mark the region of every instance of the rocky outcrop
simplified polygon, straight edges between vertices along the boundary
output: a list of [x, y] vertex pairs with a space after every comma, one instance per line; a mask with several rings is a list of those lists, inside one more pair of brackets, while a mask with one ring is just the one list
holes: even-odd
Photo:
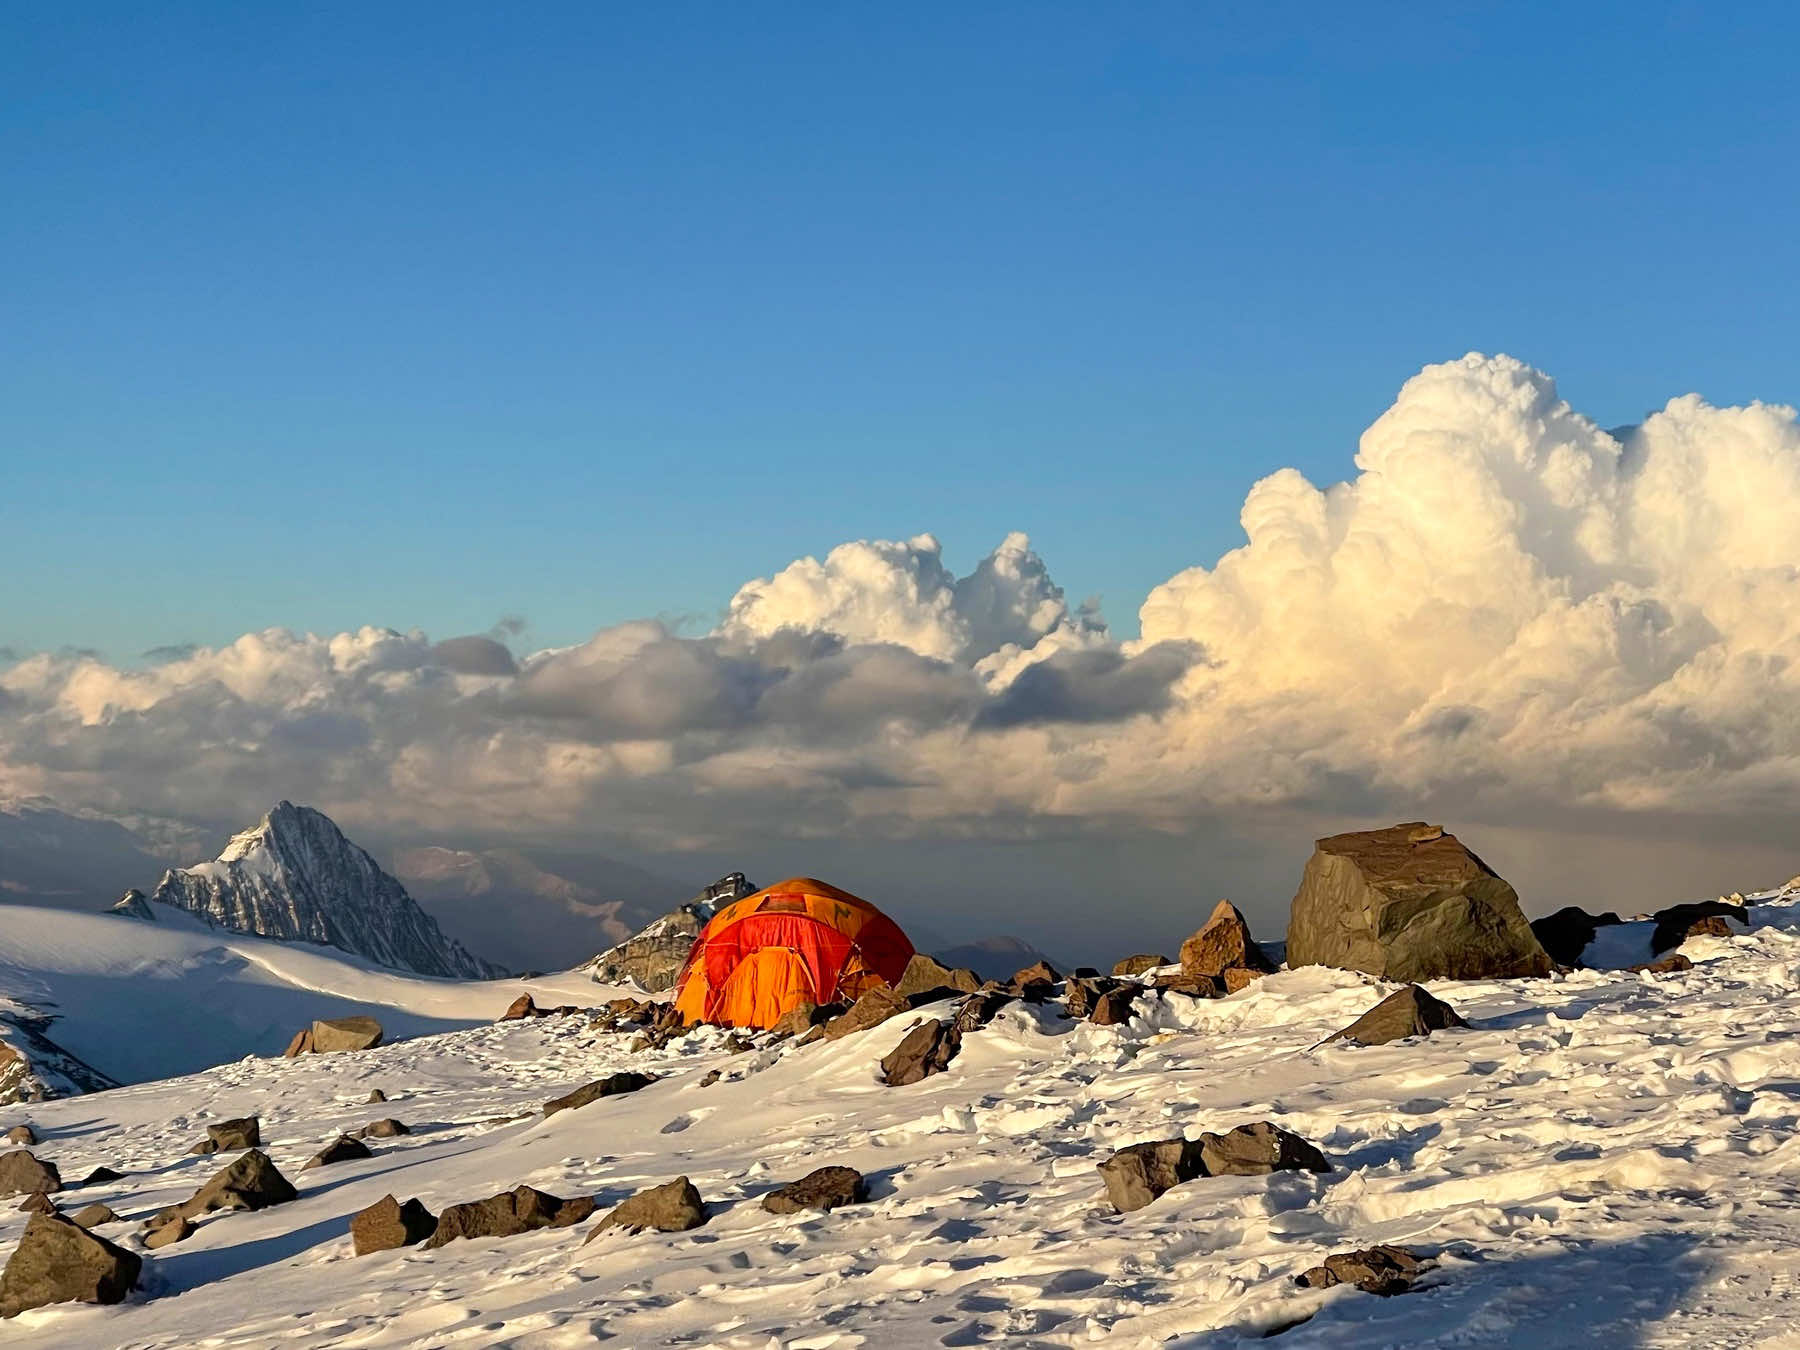
[[352, 1216], [349, 1226], [354, 1254], [360, 1255], [412, 1246], [433, 1236], [439, 1222], [416, 1197], [401, 1204], [390, 1194]]
[[1408, 1292], [1421, 1277], [1434, 1266], [1432, 1261], [1404, 1248], [1382, 1243], [1370, 1248], [1334, 1254], [1326, 1258], [1325, 1262], [1295, 1277], [1296, 1283], [1304, 1287], [1323, 1289], [1342, 1284], [1350, 1284], [1365, 1292], [1383, 1296], [1391, 1296]]
[[473, 956], [444, 934], [401, 885], [319, 811], [283, 801], [256, 826], [235, 836], [217, 860], [165, 873], [151, 899], [187, 910], [222, 928], [268, 938], [305, 941], [334, 947], [394, 968], [430, 976], [471, 979], [498, 978], [504, 971]]
[[1182, 943], [1179, 961], [1184, 972], [1203, 975], [1223, 980], [1229, 970], [1247, 971], [1252, 977], [1275, 972], [1276, 968], [1253, 938], [1246, 918], [1229, 900], [1221, 900], [1213, 910], [1206, 924]]
[[112, 915], [154, 922], [157, 918], [153, 908], [143, 892], [135, 888], [129, 888], [123, 896], [106, 911]]
[[631, 1071], [623, 1071], [582, 1086], [569, 1093], [545, 1103], [543, 1113], [546, 1118], [564, 1110], [580, 1108], [605, 1097], [638, 1091], [656, 1081], [655, 1076]]
[[632, 1234], [649, 1227], [664, 1232], [687, 1231], [706, 1223], [708, 1213], [702, 1198], [685, 1175], [664, 1184], [639, 1191], [615, 1207], [598, 1225], [586, 1241], [591, 1241], [602, 1232], [620, 1226]]
[[790, 1214], [805, 1210], [829, 1211], [839, 1206], [864, 1202], [867, 1197], [865, 1177], [854, 1168], [837, 1165], [818, 1168], [796, 1181], [778, 1188], [763, 1197], [762, 1206], [766, 1211], [777, 1214]]
[[46, 1034], [55, 1019], [16, 1003], [0, 1008], [0, 1106], [72, 1096], [120, 1086], [117, 1082], [63, 1049]]
[[1293, 903], [1287, 942], [1289, 967], [1319, 964], [1364, 971], [1389, 980], [1508, 978], [1549, 974], [1552, 962], [1524, 919], [1514, 890], [1453, 836], [1435, 826], [1415, 823], [1374, 830], [1319, 839]]
[[1365, 1045], [1378, 1045], [1453, 1028], [1466, 1028], [1468, 1024], [1450, 1005], [1436, 998], [1417, 984], [1408, 986], [1386, 997], [1351, 1024], [1328, 1038], [1328, 1042], [1351, 1041]]
[[59, 1215], [32, 1215], [20, 1241], [0, 1275], [0, 1317], [10, 1318], [30, 1309], [63, 1302], [115, 1304], [125, 1299], [137, 1282], [143, 1259]]
[[520, 1185], [512, 1190], [481, 1200], [450, 1205], [444, 1209], [426, 1246], [434, 1249], [460, 1238], [511, 1236], [546, 1228], [563, 1228], [580, 1222], [594, 1211], [594, 1203], [591, 1197], [584, 1196], [566, 1200], [537, 1190], [527, 1185]]
[[733, 873], [719, 879], [692, 900], [656, 920], [630, 938], [595, 957], [587, 966], [594, 981], [605, 984], [633, 983], [650, 994], [672, 989], [698, 932], [719, 907], [753, 894], [755, 889], [742, 873]]

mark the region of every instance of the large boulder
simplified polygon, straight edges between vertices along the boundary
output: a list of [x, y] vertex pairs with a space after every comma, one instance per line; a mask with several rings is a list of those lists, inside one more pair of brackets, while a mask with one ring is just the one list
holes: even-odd
[[401, 1204], [391, 1193], [352, 1216], [349, 1224], [354, 1254], [361, 1255], [415, 1245], [431, 1237], [437, 1229], [438, 1221], [416, 1197]]
[[1553, 964], [1522, 914], [1514, 889], [1452, 835], [1435, 826], [1413, 823], [1319, 839], [1292, 906], [1287, 942], [1289, 967], [1319, 964], [1364, 971], [1389, 980], [1509, 978], [1548, 975]]
[[174, 1211], [189, 1219], [216, 1210], [257, 1210], [296, 1199], [299, 1193], [281, 1174], [267, 1155], [259, 1149], [252, 1149], [244, 1153], [229, 1166], [213, 1176]]
[[849, 1009], [824, 1023], [822, 1028], [825, 1038], [833, 1040], [872, 1028], [901, 1013], [909, 1011], [911, 1006], [907, 997], [885, 985], [877, 985], [861, 995]]
[[951, 967], [924, 953], [915, 953], [911, 958], [896, 988], [897, 992], [908, 998], [940, 989], [950, 989], [969, 994], [980, 987], [981, 981], [973, 970]]
[[62, 1189], [60, 1174], [56, 1164], [39, 1159], [28, 1150], [19, 1149], [0, 1155], [0, 1197], [21, 1194], [57, 1192]]
[[884, 1083], [889, 1086], [906, 1086], [943, 1071], [960, 1050], [961, 1032], [953, 1022], [933, 1019], [924, 1021], [909, 1030], [892, 1051], [880, 1061]]
[[1276, 968], [1256, 942], [1242, 913], [1229, 900], [1221, 900], [1212, 912], [1206, 924], [1183, 942], [1180, 951], [1180, 963], [1184, 972], [1201, 974], [1222, 979], [1228, 970], [1244, 970], [1260, 975], [1274, 972]]
[[316, 1053], [363, 1050], [378, 1047], [382, 1042], [383, 1030], [379, 1022], [372, 1017], [359, 1015], [329, 1020], [315, 1020], [310, 1028], [312, 1050]]
[[1365, 1045], [1378, 1045], [1453, 1028], [1465, 1028], [1469, 1024], [1449, 1005], [1417, 985], [1408, 986], [1386, 997], [1350, 1025], [1329, 1037], [1328, 1042], [1351, 1041]]
[[426, 1246], [434, 1249], [456, 1239], [515, 1235], [544, 1228], [568, 1227], [588, 1217], [595, 1210], [592, 1197], [583, 1196], [565, 1200], [523, 1184], [512, 1190], [478, 1201], [450, 1205], [444, 1209]]
[[1616, 913], [1608, 912], [1594, 916], [1576, 906], [1567, 906], [1547, 916], [1531, 921], [1530, 927], [1553, 962], [1560, 966], [1580, 967], [1583, 952], [1593, 941], [1600, 927], [1619, 925], [1622, 921]]
[[246, 1149], [260, 1146], [260, 1119], [256, 1115], [247, 1117], [227, 1119], [207, 1126], [207, 1140], [212, 1146], [212, 1151]]
[[51, 1304], [75, 1301], [110, 1305], [122, 1301], [136, 1284], [143, 1259], [59, 1215], [32, 1215], [21, 1239], [0, 1276], [0, 1317], [13, 1317], [24, 1311]]
[[597, 1226], [586, 1241], [591, 1241], [602, 1232], [615, 1227], [622, 1227], [632, 1234], [649, 1227], [665, 1232], [686, 1231], [704, 1224], [709, 1216], [704, 1202], [687, 1177], [681, 1176], [665, 1184], [639, 1191], [615, 1207]]

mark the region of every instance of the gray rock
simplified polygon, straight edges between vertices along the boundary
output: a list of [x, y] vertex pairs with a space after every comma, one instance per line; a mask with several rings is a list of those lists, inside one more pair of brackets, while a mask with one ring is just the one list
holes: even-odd
[[1206, 1174], [1200, 1142], [1178, 1138], [1134, 1144], [1119, 1150], [1098, 1166], [1109, 1200], [1118, 1212], [1125, 1213], [1142, 1208], [1173, 1187]]
[[1199, 1140], [1202, 1163], [1208, 1176], [1262, 1175], [1278, 1171], [1328, 1172], [1332, 1167], [1318, 1149], [1297, 1135], [1266, 1122], [1257, 1122], [1235, 1128], [1223, 1134], [1202, 1133]]
[[38, 1192], [52, 1193], [62, 1189], [60, 1174], [55, 1164], [39, 1159], [28, 1150], [20, 1149], [0, 1155], [0, 1197]]
[[1364, 971], [1389, 980], [1508, 978], [1549, 974], [1553, 965], [1524, 918], [1513, 889], [1454, 837], [1437, 827], [1415, 823], [1321, 839], [1308, 863], [1292, 907], [1286, 952], [1290, 967], [1319, 964]]
[[544, 1228], [568, 1227], [588, 1217], [595, 1208], [592, 1197], [584, 1196], [566, 1200], [523, 1185], [483, 1200], [450, 1205], [444, 1209], [426, 1246], [434, 1249], [457, 1239], [516, 1235]]
[[588, 965], [593, 979], [602, 984], [634, 983], [649, 993], [663, 992], [673, 987], [698, 932], [717, 909], [754, 893], [755, 889], [741, 873], [732, 873], [713, 883], [691, 901], [656, 920], [630, 938], [594, 958]]
[[27, 1310], [56, 1303], [76, 1301], [100, 1304], [117, 1304], [135, 1287], [143, 1259], [61, 1216], [33, 1215], [0, 1277], [0, 1317], [11, 1317]]
[[371, 1122], [350, 1133], [349, 1137], [355, 1139], [400, 1137], [409, 1135], [413, 1132], [406, 1124], [395, 1118], [382, 1118]]
[[910, 1029], [890, 1053], [881, 1060], [883, 1082], [889, 1086], [906, 1086], [945, 1070], [960, 1049], [962, 1035], [953, 1022], [933, 1019], [925, 1021]]
[[1334, 1254], [1326, 1258], [1325, 1262], [1296, 1277], [1296, 1284], [1312, 1288], [1329, 1288], [1341, 1284], [1352, 1284], [1363, 1291], [1383, 1296], [1391, 1296], [1408, 1292], [1418, 1280], [1433, 1267], [1434, 1262], [1404, 1248], [1382, 1244], [1370, 1248]]
[[16, 1206], [18, 1210], [29, 1213], [55, 1214], [59, 1212], [56, 1206], [44, 1192], [33, 1192]]
[[372, 1153], [364, 1144], [348, 1136], [341, 1136], [307, 1161], [300, 1167], [302, 1171], [343, 1162], [371, 1157]]
[[310, 1028], [312, 1053], [321, 1053], [364, 1050], [380, 1046], [384, 1030], [375, 1018], [367, 1016], [352, 1016], [338, 1019], [315, 1020]]
[[391, 1193], [352, 1216], [349, 1227], [355, 1254], [362, 1255], [414, 1245], [433, 1237], [439, 1222], [416, 1197], [401, 1204]]
[[604, 1218], [587, 1240], [591, 1241], [602, 1232], [615, 1227], [622, 1227], [631, 1233], [650, 1227], [665, 1232], [687, 1231], [705, 1223], [708, 1216], [705, 1203], [685, 1175], [663, 1185], [642, 1190], [620, 1203]]
[[546, 1118], [563, 1110], [580, 1108], [605, 1097], [638, 1091], [656, 1081], [655, 1075], [624, 1071], [584, 1085], [570, 1093], [545, 1103], [543, 1113]]
[[202, 1185], [191, 1198], [175, 1208], [177, 1213], [188, 1219], [217, 1210], [257, 1210], [296, 1199], [298, 1192], [281, 1174], [266, 1154], [259, 1149], [250, 1149]]
[[854, 1033], [870, 1029], [899, 1014], [910, 1010], [910, 1001], [896, 990], [885, 985], [879, 985], [862, 994], [848, 1010], [824, 1023], [823, 1030], [825, 1038], [835, 1040]]
[[260, 1122], [257, 1116], [230, 1119], [206, 1126], [208, 1140], [214, 1147], [208, 1151], [246, 1149], [260, 1146]]
[[110, 908], [107, 912], [112, 915], [153, 922], [157, 921], [157, 917], [148, 900], [141, 891], [135, 888], [129, 888]]
[[84, 1207], [70, 1216], [72, 1221], [85, 1229], [90, 1229], [97, 1226], [121, 1221], [119, 1216], [108, 1205], [96, 1203]]
[[1734, 931], [1727, 920], [1742, 924], [1746, 922], [1744, 907], [1725, 901], [1704, 901], [1674, 905], [1658, 911], [1652, 916], [1655, 922], [1651, 940], [1651, 956], [1655, 957], [1676, 948], [1693, 936], [1708, 936], [1731, 937]]
[[1468, 1025], [1450, 1005], [1436, 998], [1420, 986], [1410, 984], [1386, 997], [1350, 1025], [1329, 1037], [1327, 1042], [1352, 1041], [1365, 1045], [1378, 1045], [1451, 1028], [1464, 1028]]
[[828, 1211], [838, 1206], [863, 1202], [867, 1197], [865, 1178], [858, 1170], [845, 1166], [835, 1165], [816, 1169], [797, 1181], [785, 1185], [763, 1196], [762, 1207], [770, 1213], [789, 1214], [804, 1210]]

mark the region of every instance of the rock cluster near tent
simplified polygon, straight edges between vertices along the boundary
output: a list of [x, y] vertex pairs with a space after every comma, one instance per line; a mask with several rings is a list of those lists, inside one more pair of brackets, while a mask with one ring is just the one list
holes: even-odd
[[1337, 835], [1318, 840], [1292, 905], [1286, 942], [1289, 967], [1317, 964], [1363, 971], [1390, 980], [1517, 978], [1550, 974], [1552, 962], [1523, 916], [1515, 890], [1451, 834], [1438, 827], [1416, 822], [1378, 830]]

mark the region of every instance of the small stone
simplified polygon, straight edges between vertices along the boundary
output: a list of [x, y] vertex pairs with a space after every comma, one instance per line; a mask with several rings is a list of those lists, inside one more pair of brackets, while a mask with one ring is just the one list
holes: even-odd
[[545, 1103], [543, 1113], [546, 1118], [563, 1110], [580, 1108], [605, 1097], [638, 1091], [656, 1081], [655, 1076], [631, 1071], [624, 1071], [587, 1084], [563, 1096]]
[[186, 1216], [176, 1214], [153, 1226], [146, 1230], [142, 1237], [145, 1247], [156, 1249], [185, 1240], [194, 1230], [194, 1226]]
[[762, 1207], [771, 1213], [790, 1214], [806, 1209], [828, 1211], [838, 1206], [864, 1202], [867, 1197], [865, 1177], [860, 1172], [847, 1166], [835, 1165], [816, 1169], [797, 1181], [764, 1195]]
[[261, 1144], [259, 1118], [255, 1116], [230, 1119], [207, 1126], [207, 1137], [216, 1150], [233, 1150], [257, 1147]]
[[367, 1104], [385, 1103], [388, 1099], [383, 1090], [379, 1088], [374, 1088], [366, 1099]]
[[218, 1152], [219, 1145], [210, 1139], [203, 1139], [195, 1143], [188, 1152], [190, 1156], [206, 1156]]
[[38, 1192], [52, 1193], [62, 1190], [60, 1174], [55, 1164], [39, 1159], [28, 1150], [20, 1149], [0, 1155], [0, 1197]]
[[72, 1221], [85, 1229], [90, 1229], [99, 1225], [121, 1221], [120, 1217], [107, 1205], [95, 1202], [70, 1215]]
[[11, 1145], [30, 1146], [39, 1142], [38, 1138], [29, 1124], [20, 1124], [9, 1129], [6, 1135], [6, 1142]]
[[1349, 1040], [1365, 1045], [1378, 1045], [1453, 1028], [1466, 1028], [1467, 1024], [1450, 1005], [1438, 999], [1417, 984], [1410, 984], [1383, 999], [1349, 1026], [1333, 1034], [1327, 1042]]
[[1370, 1248], [1330, 1255], [1324, 1263], [1296, 1277], [1296, 1284], [1313, 1288], [1329, 1288], [1341, 1284], [1352, 1284], [1365, 1292], [1383, 1296], [1392, 1296], [1408, 1292], [1420, 1277], [1432, 1268], [1434, 1263], [1407, 1249], [1382, 1243]]
[[300, 1167], [302, 1171], [342, 1162], [372, 1157], [371, 1151], [358, 1140], [345, 1136], [341, 1136], [307, 1161]]
[[1297, 1135], [1265, 1121], [1234, 1128], [1224, 1134], [1202, 1133], [1200, 1137], [1201, 1161], [1208, 1176], [1262, 1175], [1277, 1171], [1309, 1171], [1317, 1173], [1331, 1171], [1330, 1164], [1318, 1149]]
[[433, 1236], [439, 1222], [416, 1197], [401, 1204], [391, 1193], [351, 1217], [349, 1226], [354, 1254], [361, 1255], [414, 1245]]
[[600, 1223], [586, 1241], [591, 1241], [602, 1232], [615, 1227], [622, 1227], [634, 1233], [650, 1227], [665, 1232], [686, 1231], [704, 1224], [708, 1217], [705, 1203], [685, 1175], [667, 1183], [640, 1191], [619, 1204]]
[[42, 1192], [33, 1192], [17, 1205], [18, 1210], [30, 1213], [54, 1214], [58, 1212], [56, 1205], [49, 1199], [48, 1195]]
[[143, 1258], [87, 1231], [68, 1219], [56, 1215], [34, 1214], [0, 1276], [0, 1317], [9, 1318], [27, 1310], [56, 1303], [76, 1301], [100, 1304], [120, 1303], [136, 1284]]
[[1632, 973], [1671, 974], [1691, 970], [1694, 964], [1691, 959], [1679, 952], [1674, 952], [1657, 960], [1626, 967]]
[[412, 1131], [407, 1125], [395, 1118], [380, 1118], [352, 1132], [349, 1137], [354, 1139], [377, 1138], [390, 1138], [410, 1135]]
[[1206, 1174], [1200, 1142], [1177, 1138], [1136, 1144], [1119, 1150], [1098, 1166], [1109, 1200], [1118, 1212], [1125, 1213], [1142, 1208], [1173, 1187]]
[[85, 1186], [100, 1184], [124, 1179], [125, 1175], [106, 1166], [101, 1166], [94, 1169], [78, 1184]]

